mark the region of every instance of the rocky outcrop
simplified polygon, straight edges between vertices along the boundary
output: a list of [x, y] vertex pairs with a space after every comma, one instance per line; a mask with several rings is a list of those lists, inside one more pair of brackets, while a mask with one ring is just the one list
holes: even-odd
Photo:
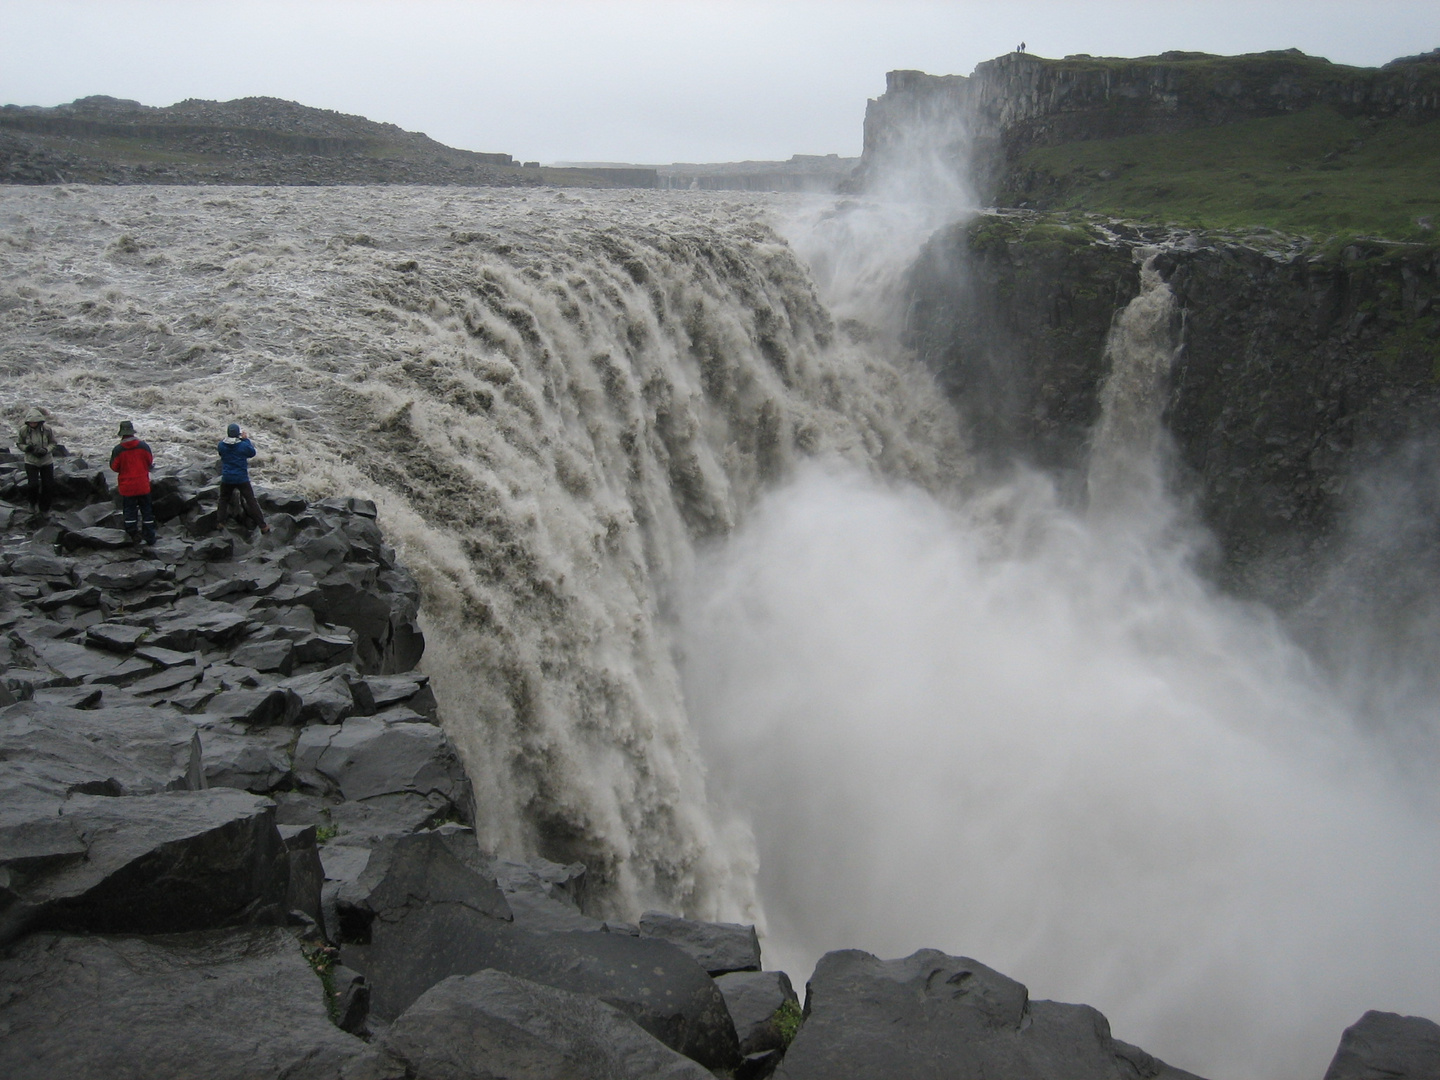
[[1297, 565], [1332, 538], [1366, 471], [1414, 446], [1430, 447], [1440, 412], [1440, 307], [1440, 248], [1362, 241], [1329, 248], [1277, 234], [1229, 235], [1141, 227], [1094, 218], [1012, 212], [982, 217], [936, 234], [912, 272], [907, 336], [921, 358], [930, 365], [964, 414], [976, 447], [997, 468], [1019, 458], [1081, 483], [1108, 364], [1104, 348], [1114, 318], [1139, 291], [1139, 262], [1158, 245], [1165, 248], [1155, 264], [1177, 300], [1182, 348], [1171, 372], [1163, 421], [1174, 441], [1175, 486], [1195, 498], [1200, 517], [1221, 542], [1223, 574], [1233, 580], [1255, 566], [1282, 558]]
[[957, 173], [973, 176], [977, 191], [987, 192], [1015, 159], [1031, 148], [1067, 142], [1142, 134], [1162, 134], [1303, 110], [1320, 103], [1347, 115], [1428, 119], [1440, 114], [1440, 50], [1373, 69], [1341, 66], [1292, 50], [1226, 57], [1178, 51], [1132, 59], [1068, 56], [1059, 61], [1016, 51], [980, 64], [970, 76], [935, 76], [916, 71], [888, 72], [885, 94], [867, 104], [862, 158], [854, 182], [858, 187], [880, 180], [888, 168], [911, 169], [919, 147], [944, 158]]
[[1172, 1068], [1133, 1047], [1114, 1041], [1104, 1016], [1087, 1006], [1030, 1000], [1026, 987], [972, 960], [925, 949], [901, 960], [883, 961], [856, 949], [825, 954], [808, 984], [804, 1025], [774, 1074], [781, 1080], [825, 1080], [839, 1076], [863, 1076], [871, 1080], [933, 1080], [963, 1076], [1084, 1078], [1088, 1080], [1193, 1080], [1192, 1075]]
[[1370, 1010], [1343, 1033], [1339, 1046], [1323, 1080], [1371, 1080], [1382, 1077], [1392, 1080], [1418, 1080], [1425, 1077], [1440, 1076], [1440, 1026], [1428, 1019]]

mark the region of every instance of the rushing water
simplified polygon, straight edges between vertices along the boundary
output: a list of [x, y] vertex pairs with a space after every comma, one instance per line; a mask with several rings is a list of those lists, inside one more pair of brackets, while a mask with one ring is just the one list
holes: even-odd
[[856, 946], [894, 957], [927, 945], [967, 954], [1028, 982], [1036, 996], [1085, 1001], [1107, 1012], [1118, 1036], [1210, 1077], [1319, 1077], [1342, 1029], [1368, 1007], [1440, 1015], [1440, 834], [1433, 795], [1415, 789], [1268, 613], [1217, 595], [1191, 570], [1196, 535], [1165, 490], [1158, 400], [1180, 327], [1157, 276], [1117, 323], [1086, 512], [1064, 506], [1047, 480], [1031, 473], [976, 491], [951, 412], [926, 375], [887, 347], [885, 310], [924, 212], [900, 228], [880, 210], [731, 194], [397, 189], [64, 188], [0, 189], [0, 404], [11, 423], [34, 401], [48, 406], [73, 449], [108, 449], [117, 420], [130, 417], [163, 457], [206, 455], [232, 418], [255, 433], [259, 482], [369, 496], [423, 586], [428, 668], [479, 793], [481, 842], [505, 854], [585, 860], [611, 913], [632, 917], [645, 905], [767, 925], [766, 956], [801, 979], [823, 949]]

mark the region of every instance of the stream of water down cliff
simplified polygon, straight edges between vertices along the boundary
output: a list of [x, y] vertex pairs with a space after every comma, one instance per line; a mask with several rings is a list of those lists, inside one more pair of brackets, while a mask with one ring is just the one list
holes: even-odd
[[428, 671], [478, 790], [480, 843], [503, 853], [585, 861], [604, 912], [632, 918], [645, 906], [762, 925], [768, 962], [802, 980], [824, 949], [855, 946], [893, 957], [926, 945], [972, 956], [1030, 984], [1033, 994], [1097, 1005], [1120, 1037], [1206, 1076], [1319, 1078], [1342, 1029], [1368, 1007], [1440, 1016], [1440, 836], [1434, 794], [1412, 783], [1267, 612], [1219, 596], [1191, 570], [1195, 536], [1158, 479], [1163, 440], [1144, 388], [1163, 378], [1178, 324], [1157, 277], [1118, 323], [1110, 361], [1139, 391], [1108, 390], [1087, 510], [1067, 507], [1047, 479], [1021, 470], [1002, 485], [975, 482], [953, 412], [925, 373], [886, 343], [882, 313], [852, 307], [894, 289], [847, 272], [794, 200], [704, 193], [59, 187], [0, 190], [0, 405], [12, 423], [31, 402], [48, 406], [71, 449], [99, 459], [127, 417], [165, 460], [208, 455], [231, 419], [252, 430], [260, 484], [374, 497], [386, 532], [423, 585]]

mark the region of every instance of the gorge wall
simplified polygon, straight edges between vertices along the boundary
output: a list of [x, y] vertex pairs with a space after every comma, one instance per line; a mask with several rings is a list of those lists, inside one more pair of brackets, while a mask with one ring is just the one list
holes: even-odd
[[1167, 133], [1302, 110], [1316, 104], [1328, 105], [1347, 115], [1425, 119], [1440, 115], [1440, 50], [1395, 61], [1378, 70], [1337, 65], [1293, 50], [1228, 57], [1177, 51], [1133, 60], [1073, 55], [1058, 61], [1016, 52], [979, 64], [971, 76], [936, 76], [909, 70], [888, 72], [886, 94], [867, 103], [862, 158], [854, 180], [857, 187], [873, 186], [889, 173], [913, 169], [917, 157], [936, 157], [969, 178], [983, 199], [1019, 155], [1034, 147], [1080, 140]]
[[1164, 418], [1174, 442], [1174, 478], [1179, 489], [1193, 494], [1201, 518], [1219, 540], [1222, 574], [1233, 582], [1274, 559], [1300, 560], [1333, 543], [1347, 510], [1360, 498], [1368, 475], [1399, 457], [1432, 454], [1440, 399], [1440, 252], [1433, 247], [1356, 242], [1334, 251], [1277, 235], [1249, 237], [1195, 234], [1095, 220], [1067, 220], [1021, 212], [981, 218], [936, 234], [913, 270], [907, 329], [910, 342], [946, 385], [993, 465], [1018, 457], [1077, 480], [1082, 476], [1106, 367], [1104, 344], [1114, 316], [1138, 292], [1139, 253], [1161, 244], [1157, 266], [1176, 296], [1183, 318], [1183, 347], [1171, 373]]

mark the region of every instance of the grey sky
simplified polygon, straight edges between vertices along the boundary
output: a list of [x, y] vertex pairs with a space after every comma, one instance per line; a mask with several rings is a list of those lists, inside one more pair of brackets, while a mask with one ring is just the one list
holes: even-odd
[[1433, 0], [1102, 0], [1098, 2], [934, 0], [281, 0], [0, 0], [0, 103], [54, 105], [99, 92], [161, 106], [189, 97], [220, 99], [266, 94], [398, 124], [456, 146], [541, 160], [710, 161], [787, 157], [794, 153], [859, 153], [865, 100], [882, 92], [887, 69], [916, 68], [938, 74], [961, 74], [1023, 40], [1036, 54], [1144, 55], [1175, 48], [1230, 53], [1293, 47], [1343, 63], [1371, 65], [1440, 46], [1440, 4]]

